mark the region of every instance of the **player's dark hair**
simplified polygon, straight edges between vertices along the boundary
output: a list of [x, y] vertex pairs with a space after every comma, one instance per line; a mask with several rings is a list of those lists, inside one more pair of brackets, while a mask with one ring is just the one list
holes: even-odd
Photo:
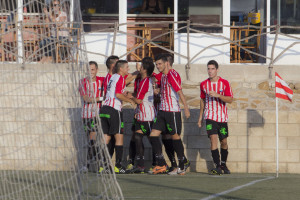
[[127, 63], [129, 63], [125, 60], [118, 60], [115, 66], [114, 71], [116, 73], [118, 73], [119, 72], [121, 67], [122, 67]]
[[154, 70], [154, 66], [153, 59], [150, 57], [144, 57], [142, 60], [142, 64], [143, 70], [144, 68], [147, 72], [147, 76], [151, 76]]
[[165, 54], [167, 58], [167, 59], [170, 64], [170, 66], [173, 66], [174, 60], [172, 55], [167, 53]]
[[119, 57], [114, 55], [112, 55], [108, 57], [106, 61], [106, 62], [107, 69], [110, 69], [111, 65], [115, 63], [115, 61], [116, 63], [118, 59], [119, 61]]
[[164, 62], [168, 62], [168, 58], [167, 58], [166, 54], [159, 54], [155, 57], [155, 61], [162, 60]]
[[89, 65], [95, 65], [96, 67], [96, 69], [98, 69], [98, 65], [97, 62], [93, 61], [89, 61]]
[[211, 60], [207, 63], [207, 67], [209, 65], [214, 65], [217, 70], [219, 66], [217, 62], [218, 61], [213, 60]]

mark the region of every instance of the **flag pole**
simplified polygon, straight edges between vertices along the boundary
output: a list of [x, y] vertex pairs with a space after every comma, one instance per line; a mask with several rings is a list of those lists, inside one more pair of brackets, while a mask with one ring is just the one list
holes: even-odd
[[278, 126], [278, 99], [276, 96], [276, 178], [278, 178], [279, 170], [279, 145], [278, 146], [279, 142]]

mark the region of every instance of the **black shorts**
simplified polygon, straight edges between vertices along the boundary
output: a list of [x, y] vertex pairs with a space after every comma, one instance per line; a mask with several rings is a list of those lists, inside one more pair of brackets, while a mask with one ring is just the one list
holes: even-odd
[[228, 126], [227, 122], [223, 123], [222, 122], [218, 122], [211, 120], [207, 119], [206, 122], [206, 128], [208, 136], [209, 137], [214, 134], [218, 134], [219, 140], [221, 141], [229, 136], [228, 130]]
[[88, 135], [90, 132], [97, 132], [98, 128], [97, 119], [96, 117], [92, 118], [83, 118], [83, 126], [86, 133], [87, 131]]
[[122, 112], [119, 111], [109, 106], [103, 106], [100, 111], [100, 116], [103, 133], [106, 134], [113, 135], [118, 133], [123, 134], [124, 125], [123, 121], [123, 117]]
[[150, 122], [136, 121], [135, 124], [135, 132], [139, 130], [141, 130], [143, 133], [143, 135], [149, 136], [151, 132], [153, 123], [152, 121]]
[[181, 134], [182, 124], [181, 116], [181, 112], [168, 112], [159, 110], [156, 118], [154, 121], [154, 123], [152, 129], [154, 129], [159, 130], [163, 132], [167, 132], [173, 135], [177, 133], [179, 135]]

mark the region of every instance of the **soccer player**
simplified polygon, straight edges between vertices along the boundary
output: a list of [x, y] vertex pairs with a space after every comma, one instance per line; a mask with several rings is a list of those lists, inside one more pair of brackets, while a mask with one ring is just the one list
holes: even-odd
[[[119, 60], [119, 57], [114, 55], [112, 55], [108, 57], [106, 61], [106, 66], [108, 70], [108, 72], [104, 80], [103, 89], [104, 95], [103, 93], [104, 98], [106, 96], [107, 88], [109, 81], [113, 74], [113, 70], [117, 61]], [[110, 156], [112, 157], [114, 153], [115, 145], [115, 139], [116, 138], [112, 137], [108, 145], [107, 145]]]
[[[112, 55], [108, 57], [106, 61], [106, 66], [108, 70], [108, 72], [104, 80], [104, 87], [103, 85], [104, 91], [104, 96], [106, 95], [108, 83], [109, 83], [110, 79], [115, 72], [114, 68], [116, 64], [116, 63], [119, 59], [119, 57], [114, 55]], [[137, 77], [138, 72], [134, 72], [134, 73], [126, 75], [125, 78], [125, 82], [127, 86], [131, 81]], [[115, 140], [113, 136], [108, 146], [108, 149], [111, 157], [112, 157], [114, 152], [115, 146]], [[135, 146], [134, 142], [131, 142], [130, 145], [130, 151], [135, 151]]]
[[159, 72], [162, 72], [162, 76], [160, 81], [161, 87], [160, 86], [161, 100], [159, 110], [150, 135], [150, 139], [152, 147], [156, 155], [157, 164], [158, 165], [154, 167], [152, 172], [153, 174], [164, 173], [166, 172], [166, 163], [164, 157], [162, 153], [162, 147], [159, 139], [159, 135], [164, 131], [168, 131], [172, 135], [173, 147], [177, 155], [179, 163], [179, 168], [174, 172], [169, 172], [170, 175], [178, 174], [183, 175], [185, 174], [184, 165], [185, 160], [184, 149], [180, 135], [182, 126], [180, 107], [179, 102], [179, 97], [184, 105], [184, 112], [186, 117], [189, 118], [190, 116], [190, 112], [183, 94], [181, 86], [181, 79], [179, 74], [175, 70], [168, 67], [168, 60], [166, 55], [161, 54], [156, 57], [156, 66]]
[[126, 173], [125, 167], [124, 169], [121, 164], [123, 152], [123, 129], [124, 123], [123, 125], [122, 105], [122, 101], [126, 101], [134, 105], [136, 104], [131, 100], [129, 96], [124, 95], [126, 85], [124, 76], [128, 74], [129, 67], [128, 66], [128, 62], [124, 60], [119, 60], [115, 65], [115, 69], [116, 73], [112, 75], [109, 82], [107, 87], [107, 91], [104, 103], [100, 113], [101, 122], [104, 135], [105, 135], [106, 144], [108, 144], [112, 137], [114, 137], [116, 141], [115, 147], [116, 153], [116, 163], [114, 169], [116, 173]]
[[153, 89], [153, 84], [151, 76], [154, 70], [154, 65], [153, 61], [151, 57], [145, 57], [142, 61], [140, 72], [140, 78], [135, 81], [135, 97], [132, 98], [135, 103], [138, 104], [135, 111], [136, 120], [134, 125], [135, 131], [134, 136], [136, 147], [136, 165], [130, 171], [130, 173], [144, 173], [145, 168], [144, 163], [144, 153], [143, 136], [149, 136], [152, 128], [153, 121], [156, 115], [154, 104]]
[[[175, 157], [175, 151], [173, 147], [173, 144], [172, 137], [168, 131], [166, 131], [161, 133], [162, 137], [162, 142], [165, 148], [166, 153], [170, 161], [171, 165], [171, 167], [167, 170], [170, 172], [174, 171], [174, 174], [177, 170], [177, 165]], [[157, 94], [154, 96], [155, 102], [154, 104], [158, 112], [159, 108], [160, 98], [159, 89], [155, 92]], [[166, 63], [170, 71], [172, 69], [173, 61], [173, 56], [170, 54], [163, 54], [167, 57], [168, 63]], [[160, 82], [162, 74], [161, 72], [158, 74], [153, 73], [153, 75], [157, 81], [156, 82], [156, 88], [161, 88], [160, 87]], [[185, 171], [190, 165], [190, 161], [185, 158], [183, 159], [187, 162], [184, 163], [184, 167]], [[152, 159], [155, 160], [155, 157]], [[152, 167], [151, 172], [153, 169]], [[155, 166], [154, 164], [153, 167]]]
[[[228, 149], [227, 138], [229, 134], [228, 131], [228, 124], [227, 126], [228, 116], [226, 103], [231, 103], [233, 100], [233, 94], [230, 85], [228, 81], [218, 76], [218, 63], [214, 60], [210, 60], [207, 65], [207, 69], [209, 78], [204, 81], [200, 83], [200, 114], [198, 122], [198, 126], [201, 127], [202, 125], [203, 116], [206, 122], [206, 128], [209, 139], [210, 137], [211, 151], [212, 157], [216, 168], [211, 170], [211, 174], [215, 174], [219, 175], [222, 174], [222, 170], [225, 174], [230, 174], [230, 170], [227, 168], [226, 163], [228, 155]], [[218, 138], [221, 144], [221, 163], [218, 147]]]
[[94, 61], [89, 61], [90, 72], [90, 76], [80, 80], [79, 87], [79, 91], [84, 101], [82, 109], [82, 117], [84, 126], [84, 130], [85, 130], [88, 137], [89, 144], [88, 149], [87, 159], [88, 163], [87, 168], [83, 170], [88, 170], [90, 161], [94, 159], [99, 152], [95, 145], [97, 128], [97, 124], [96, 117], [99, 113], [100, 108], [101, 106], [101, 102], [103, 97], [101, 96], [104, 79], [104, 77], [97, 76], [98, 68], [98, 64]]
[[[115, 67], [116, 63], [119, 59], [119, 57], [114, 55], [112, 55], [108, 57], [106, 61], [106, 66], [108, 70], [108, 74], [106, 75], [104, 83], [104, 94], [106, 94], [107, 89], [106, 89], [110, 79], [115, 72], [116, 74]], [[138, 70], [136, 72], [127, 74], [125, 77], [125, 82], [127, 86], [132, 80], [134, 80], [137, 76], [139, 72], [138, 71]]]

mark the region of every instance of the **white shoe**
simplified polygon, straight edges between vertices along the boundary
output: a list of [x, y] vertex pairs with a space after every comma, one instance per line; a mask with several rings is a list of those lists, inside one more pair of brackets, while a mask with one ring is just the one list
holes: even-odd
[[185, 175], [185, 173], [186, 173], [184, 169], [182, 171], [179, 167], [177, 170], [177, 174], [180, 175]]
[[168, 174], [169, 175], [178, 175], [177, 172], [178, 168], [174, 168], [172, 172], [171, 170]]

